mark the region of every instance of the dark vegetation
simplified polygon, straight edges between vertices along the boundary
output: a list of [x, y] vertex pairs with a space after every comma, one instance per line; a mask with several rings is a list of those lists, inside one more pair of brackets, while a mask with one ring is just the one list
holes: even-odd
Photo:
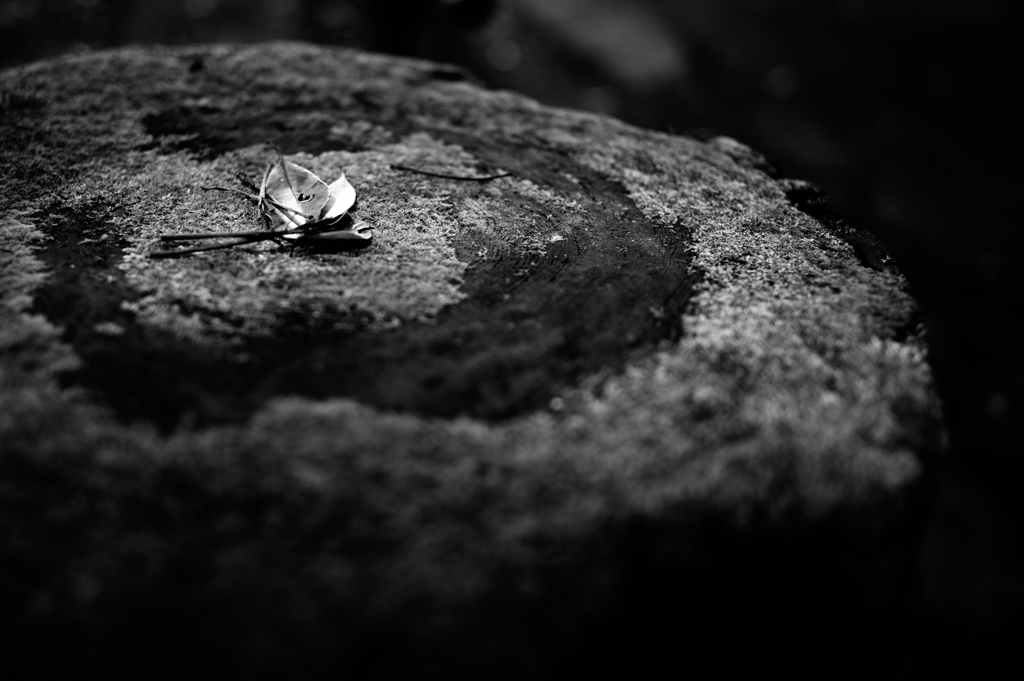
[[[781, 175], [811, 179], [826, 189], [836, 229], [867, 229], [884, 242], [910, 280], [922, 304], [932, 363], [944, 405], [950, 437], [949, 454], [934, 483], [935, 500], [927, 530], [913, 541], [919, 571], [907, 577], [905, 592], [876, 613], [879, 621], [846, 623], [819, 631], [812, 623], [826, 613], [808, 610], [802, 632], [823, 656], [858, 656], [872, 646], [902, 651], [904, 661], [915, 668], [927, 659], [941, 671], [970, 658], [970, 650], [985, 643], [991, 652], [1021, 613], [1020, 504], [1016, 489], [1022, 470], [1019, 419], [1024, 368], [1015, 327], [1024, 300], [1012, 274], [1017, 256], [1010, 243], [1020, 223], [1016, 198], [1021, 150], [1015, 69], [1019, 68], [1018, 10], [1011, 2], [956, 0], [940, 3], [873, 0], [722, 0], [564, 1], [565, 6], [602, 7], [613, 13], [628, 5], [657, 24], [675, 49], [677, 69], [624, 70], [618, 62], [632, 58], [584, 35], [594, 25], [571, 13], [554, 18], [530, 9], [539, 3], [468, 0], [461, 2], [196, 0], [168, 3], [121, 0], [21, 0], [0, 4], [0, 63], [7, 65], [73, 50], [138, 42], [250, 41], [282, 37], [352, 45], [462, 64], [491, 85], [518, 89], [550, 103], [599, 109], [641, 125], [701, 136], [729, 134], [771, 155]], [[758, 593], [737, 591], [736, 604], [760, 597], [775, 608], [748, 607], [743, 613], [778, 611], [767, 576]], [[638, 592], [659, 562], [642, 556], [634, 567]], [[827, 215], [818, 195], [791, 198], [818, 218]], [[671, 616], [639, 628], [651, 647], [670, 635], [655, 630]], [[708, 588], [720, 593], [729, 576], [715, 575]], [[33, 103], [9, 98], [4, 107], [28, 109]], [[871, 241], [864, 241], [862, 258], [872, 258]], [[622, 604], [623, 621], [639, 605]], [[642, 594], [635, 603], [652, 602], [660, 595]], [[101, 248], [76, 257], [107, 257]], [[736, 559], [754, 562], [764, 556], [755, 552]], [[764, 647], [785, 645], [768, 635]], [[720, 602], [703, 605], [709, 618]], [[624, 32], [648, 25], [621, 23]]]

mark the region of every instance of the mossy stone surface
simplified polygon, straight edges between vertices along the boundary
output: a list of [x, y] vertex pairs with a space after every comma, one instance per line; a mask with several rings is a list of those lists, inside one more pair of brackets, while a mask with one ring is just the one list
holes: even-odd
[[[726, 636], [749, 608], [781, 606], [776, 589], [790, 589], [806, 622], [899, 589], [902, 534], [914, 520], [922, 481], [940, 435], [939, 412], [909, 287], [875, 240], [813, 211], [818, 196], [807, 183], [776, 177], [757, 153], [725, 137], [705, 142], [644, 130], [599, 115], [549, 108], [515, 94], [485, 90], [448, 66], [297, 43], [247, 46], [139, 47], [39, 62], [0, 73], [0, 470], [6, 624], [31, 644], [59, 631], [70, 638], [69, 659], [108, 668], [167, 653], [170, 640], [187, 642], [189, 653], [168, 663], [168, 676], [187, 675], [216, 657], [227, 670], [317, 676], [355, 668], [380, 677], [428, 663], [447, 673], [477, 675], [481, 665], [498, 664], [498, 675], [548, 674], [597, 642], [596, 669], [636, 653], [607, 627], [633, 616], [640, 630]], [[257, 213], [242, 199], [201, 188], [257, 179], [273, 156], [267, 141], [329, 182], [344, 171], [358, 192], [356, 216], [376, 227], [373, 245], [355, 253], [321, 253], [268, 243], [159, 261], [146, 256], [158, 234], [256, 229]], [[473, 178], [508, 172], [490, 181], [438, 179], [394, 166]], [[134, 647], [119, 662], [109, 657], [125, 639]]]

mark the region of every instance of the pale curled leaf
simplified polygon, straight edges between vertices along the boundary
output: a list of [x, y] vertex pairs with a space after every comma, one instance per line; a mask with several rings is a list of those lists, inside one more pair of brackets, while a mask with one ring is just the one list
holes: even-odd
[[356, 199], [356, 193], [354, 188], [349, 182], [343, 173], [338, 179], [329, 186], [329, 191], [334, 202], [330, 209], [324, 211], [320, 218], [322, 220], [331, 220], [345, 214], [354, 204]]
[[[267, 177], [266, 197], [289, 209], [288, 216], [280, 214], [280, 221], [301, 226], [312, 220], [321, 213], [331, 194], [327, 184], [308, 170], [282, 158], [279, 163], [272, 169]], [[301, 214], [297, 215], [292, 210]]]
[[[355, 190], [349, 182], [343, 173], [339, 178], [332, 183], [328, 188], [330, 195], [318, 219], [314, 222], [307, 223], [303, 226], [311, 233], [317, 232], [317, 240], [324, 232], [324, 228], [340, 221], [354, 204], [356, 197]], [[303, 234], [291, 234], [284, 238], [295, 240], [303, 238]], [[370, 237], [358, 237], [362, 238], [372, 238]]]
[[252, 243], [269, 239], [285, 239], [297, 244], [317, 245], [330, 249], [342, 247], [346, 243], [362, 248], [372, 240], [372, 228], [365, 222], [353, 223], [348, 214], [356, 199], [356, 192], [343, 173], [329, 186], [309, 170], [286, 160], [278, 153], [278, 163], [269, 165], [263, 175], [257, 194], [221, 187], [203, 187], [208, 190], [226, 191], [238, 194], [256, 203], [270, 228], [264, 231], [244, 232], [204, 233], [188, 235], [161, 235], [160, 240], [175, 242], [193, 239], [229, 239], [219, 243], [180, 249], [151, 251], [150, 256], [155, 258], [170, 257]]

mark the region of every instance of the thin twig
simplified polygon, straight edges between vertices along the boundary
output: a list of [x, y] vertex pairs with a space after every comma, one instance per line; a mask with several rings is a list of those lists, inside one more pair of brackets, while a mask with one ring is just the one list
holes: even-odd
[[297, 210], [284, 205], [269, 197], [265, 196], [261, 198], [249, 193], [237, 189], [217, 186], [201, 187], [205, 191], [209, 191], [216, 190], [237, 193], [255, 202], [260, 205], [265, 202], [281, 210], [284, 210], [308, 220], [312, 220], [314, 216], [303, 213]]
[[240, 245], [258, 242], [273, 237], [264, 237], [262, 238], [240, 238], [224, 243], [199, 246], [185, 249], [178, 249], [158, 251], [150, 251], [148, 255], [152, 258], [159, 258], [172, 257], [205, 251], [228, 248]]
[[326, 231], [330, 231], [349, 214], [345, 213], [338, 217], [329, 221], [322, 221], [315, 223], [308, 223], [296, 229], [280, 230], [266, 230], [235, 232], [222, 232], [179, 234], [164, 234], [157, 236], [160, 240], [165, 242], [222, 238], [230, 238], [239, 239], [239, 243], [255, 242], [263, 240], [292, 235], [314, 235]]
[[432, 172], [407, 166], [396, 164], [391, 164], [391, 169], [401, 170], [439, 178], [457, 180], [484, 182], [511, 176], [513, 173], [503, 173], [486, 176], [463, 176]]
[[282, 153], [279, 148], [275, 144], [274, 148], [277, 153], [282, 174], [288, 187], [297, 203], [298, 203], [298, 194], [295, 190], [288, 173], [285, 160]]
[[259, 200], [261, 205], [266, 196], [266, 189], [269, 177], [272, 170], [272, 164], [268, 164], [262, 179], [261, 184], [259, 188]]
[[233, 232], [196, 233], [192, 234], [166, 234], [158, 236], [161, 241], [171, 241], [198, 240], [216, 238], [238, 238], [253, 239], [272, 238], [275, 236], [280, 236], [305, 232], [307, 230], [301, 229], [276, 231], [268, 230]]

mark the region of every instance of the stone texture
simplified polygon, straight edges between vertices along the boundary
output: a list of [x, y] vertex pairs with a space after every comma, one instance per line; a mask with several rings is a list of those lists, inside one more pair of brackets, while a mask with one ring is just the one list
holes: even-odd
[[[28, 644], [66, 636], [68, 660], [113, 669], [162, 655], [169, 677], [204, 669], [315, 676], [355, 670], [382, 677], [428, 667], [449, 674], [546, 675], [584, 663], [599, 671], [658, 659], [684, 638], [690, 664], [745, 665], [712, 655], [706, 643], [763, 631], [759, 617], [783, 617], [801, 633], [765, 635], [773, 654], [799, 653], [808, 665], [843, 643], [820, 630], [893, 595], [908, 568], [903, 541], [917, 517], [929, 459], [940, 437], [939, 414], [912, 296], [878, 241], [822, 213], [814, 187], [776, 175], [757, 153], [726, 137], [705, 141], [641, 130], [599, 115], [549, 108], [511, 93], [486, 91], [447, 66], [293, 43], [129, 49], [29, 64], [0, 74], [0, 295], [0, 486], [6, 625]], [[326, 179], [344, 170], [358, 191], [357, 216], [376, 225], [374, 245], [357, 253], [319, 254], [269, 243], [161, 261], [145, 257], [157, 234], [256, 228], [256, 215], [243, 201], [200, 188], [257, 178], [271, 157], [267, 141]], [[509, 177], [483, 182], [442, 179], [396, 169], [395, 164], [472, 177], [508, 171]]]

